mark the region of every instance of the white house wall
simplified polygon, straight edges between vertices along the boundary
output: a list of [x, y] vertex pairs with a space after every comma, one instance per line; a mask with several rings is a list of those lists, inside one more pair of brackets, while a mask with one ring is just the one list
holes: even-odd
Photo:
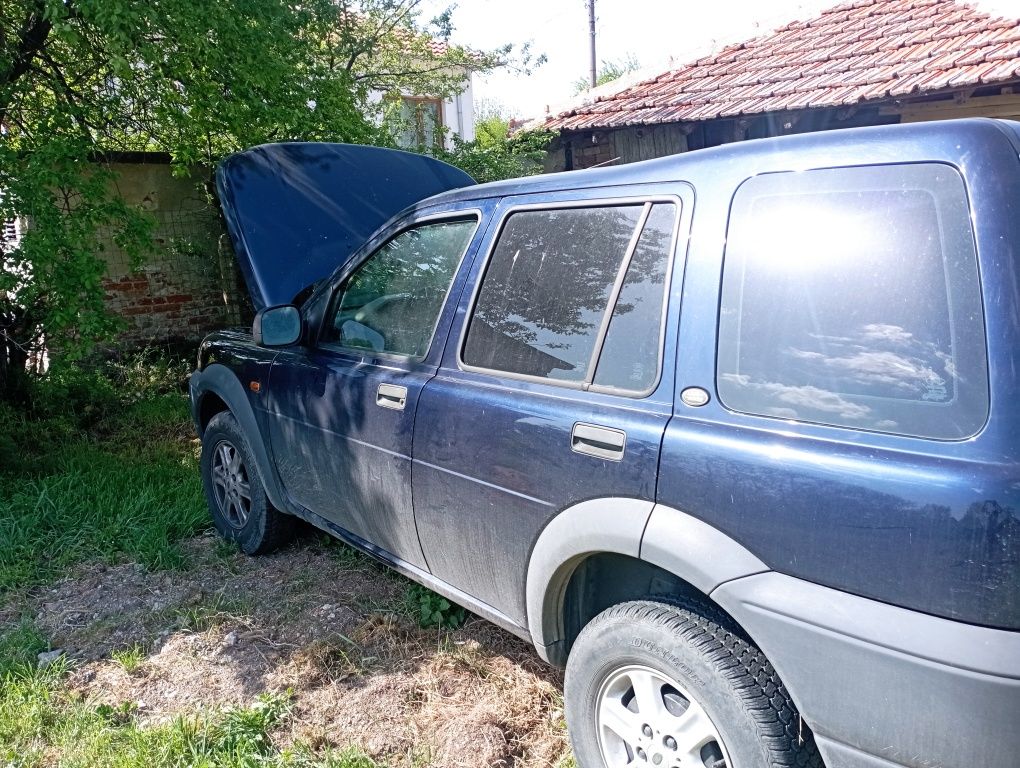
[[455, 134], [465, 141], [472, 141], [475, 137], [475, 125], [473, 99], [473, 78], [469, 77], [466, 88], [460, 93], [447, 100], [443, 103], [443, 118], [444, 124], [450, 132]]
[[[452, 148], [452, 141], [449, 134], [455, 134], [465, 141], [473, 141], [475, 137], [475, 119], [473, 89], [473, 75], [468, 73], [464, 90], [443, 102], [442, 107], [443, 112], [442, 117], [443, 124], [448, 133], [446, 141], [447, 148]], [[368, 103], [373, 106], [378, 106], [384, 97], [384, 93], [372, 90], [368, 95]]]

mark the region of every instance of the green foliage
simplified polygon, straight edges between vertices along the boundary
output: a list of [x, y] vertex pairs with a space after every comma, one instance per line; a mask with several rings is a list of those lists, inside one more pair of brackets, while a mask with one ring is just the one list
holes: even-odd
[[143, 350], [136, 353], [120, 356], [103, 362], [99, 367], [114, 384], [123, 399], [129, 402], [151, 401], [160, 396], [187, 391], [187, 385], [194, 363], [194, 355], [185, 357], [168, 355], [156, 350]]
[[[603, 60], [597, 71], [596, 82], [596, 87], [604, 85], [620, 78], [625, 75], [640, 69], [640, 64], [637, 58], [632, 54], [627, 54], [622, 60]], [[575, 96], [592, 88], [589, 77], [585, 77], [574, 80], [573, 87]]]
[[496, 114], [480, 119], [476, 119], [475, 128], [476, 140], [480, 148], [487, 149], [500, 146], [509, 140], [510, 132], [510, 120]]
[[496, 123], [489, 123], [484, 139], [480, 134], [474, 141], [467, 142], [455, 135], [450, 137], [452, 148], [420, 148], [425, 152], [462, 169], [480, 183], [533, 175], [543, 172], [542, 160], [547, 146], [556, 134], [551, 131], [522, 131], [511, 136], [503, 135], [500, 139]]
[[[177, 567], [183, 563], [179, 540], [208, 526], [208, 516], [197, 468], [197, 455], [191, 444], [187, 400], [182, 393], [153, 394], [132, 403], [130, 391], [113, 391], [114, 383], [100, 375], [67, 367], [38, 385], [46, 394], [36, 393], [34, 418], [30, 419], [10, 409], [0, 408], [0, 452], [11, 459], [0, 465], [0, 528], [4, 533], [4, 544], [0, 549], [0, 591], [42, 583], [61, 575], [69, 565], [94, 557], [112, 560], [133, 556], [149, 567]], [[99, 405], [90, 411], [92, 394]]]
[[144, 658], [144, 650], [140, 645], [136, 644], [127, 648], [116, 650], [111, 653], [111, 659], [120, 666], [123, 670], [129, 674], [133, 673], [140, 665]]
[[405, 597], [410, 611], [422, 628], [436, 627], [446, 629], [456, 629], [464, 623], [467, 617], [467, 611], [462, 607], [451, 603], [445, 598], [419, 584], [411, 584]]
[[15, 624], [7, 625], [0, 634], [0, 679], [9, 674], [18, 670], [29, 669], [35, 665], [38, 653], [47, 650], [48, 646], [47, 641], [30, 617], [25, 615]]
[[60, 764], [72, 768], [177, 768], [184, 765], [205, 768], [375, 768], [376, 763], [355, 748], [317, 756], [302, 742], [282, 749], [274, 743], [273, 733], [289, 718], [290, 695], [262, 694], [249, 706], [206, 711], [156, 724], [140, 723], [137, 708], [130, 701], [121, 704], [93, 703], [71, 695], [61, 686], [65, 668], [58, 664], [43, 671], [27, 668], [0, 676], [0, 765], [22, 768], [52, 764], [53, 754], [60, 755]]
[[[370, 90], [445, 96], [462, 88], [469, 69], [484, 70], [508, 61], [512, 46], [481, 53], [450, 45], [435, 47], [451, 33], [450, 11], [425, 23], [418, 8], [424, 0], [244, 0], [160, 0], [7, 0], [0, 11], [0, 221], [22, 218], [32, 222], [17, 247], [0, 252], [0, 400], [25, 400], [24, 365], [44, 346], [72, 360], [115, 333], [119, 325], [104, 311], [102, 242], [113, 242], [137, 264], [153, 249], [151, 218], [121, 200], [106, 159], [113, 150], [156, 150], [169, 153], [178, 171], [200, 164], [208, 171], [226, 153], [269, 141], [304, 140], [386, 143], [391, 140], [371, 119]], [[525, 48], [518, 58], [527, 65], [532, 59]]]

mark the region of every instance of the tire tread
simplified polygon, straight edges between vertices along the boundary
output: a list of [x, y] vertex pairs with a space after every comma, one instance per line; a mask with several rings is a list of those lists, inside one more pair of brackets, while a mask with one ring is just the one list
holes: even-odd
[[597, 616], [582, 630], [582, 634], [597, 633], [608, 623], [650, 622], [674, 634], [708, 659], [737, 692], [746, 710], [752, 713], [759, 738], [776, 758], [768, 768], [825, 768], [808, 726], [801, 719], [776, 671], [761, 651], [727, 615], [709, 602], [683, 597], [657, 597], [653, 599], [623, 603], [610, 607]]

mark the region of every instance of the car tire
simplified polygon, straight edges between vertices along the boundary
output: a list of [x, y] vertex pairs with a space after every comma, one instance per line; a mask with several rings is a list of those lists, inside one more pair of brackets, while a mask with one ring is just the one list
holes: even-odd
[[581, 768], [609, 768], [633, 764], [661, 768], [824, 768], [813, 740], [771, 664], [726, 614], [706, 602], [672, 599], [668, 602], [636, 601], [611, 607], [592, 620], [580, 633], [569, 654], [564, 687], [566, 718], [576, 758]]
[[247, 439], [231, 412], [221, 412], [211, 419], [203, 434], [200, 466], [206, 498], [216, 530], [223, 538], [237, 543], [242, 551], [250, 555], [264, 554], [272, 551], [289, 541], [295, 529], [295, 519], [273, 507], [267, 497], [260, 473]]

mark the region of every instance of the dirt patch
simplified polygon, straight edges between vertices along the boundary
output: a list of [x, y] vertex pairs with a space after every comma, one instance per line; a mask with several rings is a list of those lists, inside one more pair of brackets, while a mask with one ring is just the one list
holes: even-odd
[[135, 564], [85, 566], [62, 582], [28, 598], [37, 623], [54, 647], [61, 647], [77, 662], [69, 685], [99, 703], [134, 706], [142, 721], [160, 721], [205, 707], [250, 704], [259, 693], [292, 691], [293, 711], [275, 736], [282, 746], [297, 738], [318, 748], [356, 746], [392, 766], [555, 766], [569, 755], [562, 713], [560, 674], [539, 661], [528, 644], [475, 617], [455, 632], [420, 630], [403, 607], [409, 582], [341, 545], [323, 540], [303, 541], [275, 555], [253, 559], [229, 550], [209, 535], [188, 542], [189, 570], [150, 572]]

